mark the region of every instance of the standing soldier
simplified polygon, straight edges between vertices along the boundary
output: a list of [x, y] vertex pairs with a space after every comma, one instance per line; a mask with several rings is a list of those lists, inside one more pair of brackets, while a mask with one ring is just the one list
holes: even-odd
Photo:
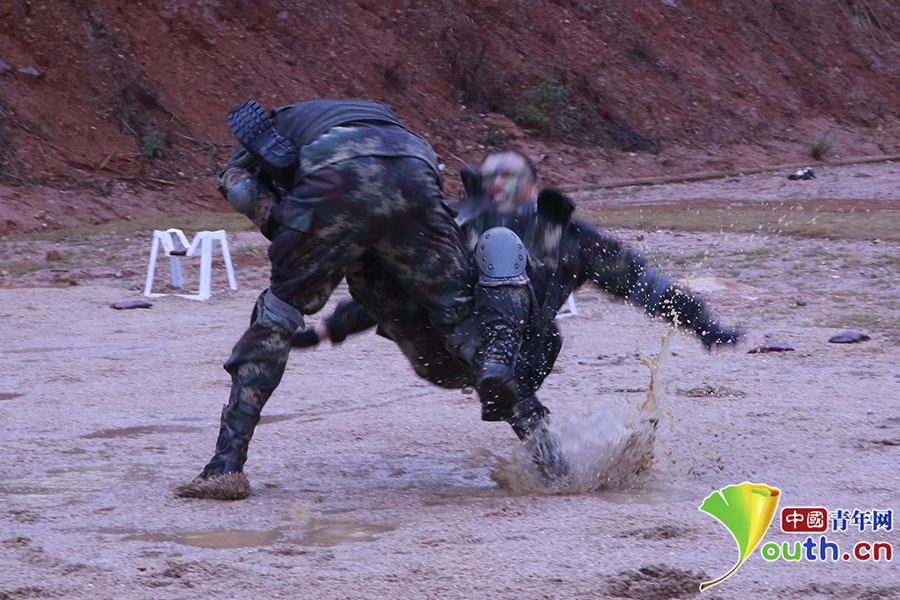
[[[256, 101], [240, 103], [228, 114], [228, 123], [239, 142], [219, 187], [233, 208], [249, 217], [270, 241], [271, 285], [257, 299], [249, 327], [237, 343], [224, 367], [232, 376], [231, 395], [223, 409], [215, 454], [193, 483], [179, 487], [180, 496], [240, 498], [248, 496], [250, 487], [242, 473], [250, 441], [265, 404], [281, 380], [295, 331], [304, 326], [303, 316], [319, 311], [341, 279], [363, 259], [375, 261], [422, 311], [424, 321], [440, 335], [441, 351], [476, 372], [477, 329], [470, 318], [476, 275], [452, 212], [443, 202], [442, 182], [434, 153], [426, 141], [403, 127], [387, 105], [359, 100], [316, 100], [276, 109], [270, 117]], [[511, 380], [495, 382], [487, 378], [485, 385], [510, 395]]]

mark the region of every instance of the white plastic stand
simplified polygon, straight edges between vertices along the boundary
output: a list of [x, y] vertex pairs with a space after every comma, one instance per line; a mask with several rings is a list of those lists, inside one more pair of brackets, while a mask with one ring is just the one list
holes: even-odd
[[578, 315], [573, 294], [570, 295], [565, 306], [569, 309], [565, 312], [559, 312], [555, 318], [559, 319]]
[[180, 256], [190, 257], [194, 256], [198, 246], [200, 246], [200, 274], [199, 291], [194, 294], [172, 294], [180, 297], [203, 301], [211, 297], [211, 267], [213, 250], [216, 240], [220, 243], [227, 272], [230, 287], [233, 291], [237, 289], [234, 273], [227, 242], [225, 230], [198, 232], [190, 244], [182, 231], [178, 229], [170, 229], [163, 231], [155, 230], [152, 245], [150, 259], [144, 292], [145, 297], [161, 297], [169, 294], [151, 292], [160, 243], [162, 244], [165, 256], [169, 257], [170, 261], [172, 287], [183, 288]]

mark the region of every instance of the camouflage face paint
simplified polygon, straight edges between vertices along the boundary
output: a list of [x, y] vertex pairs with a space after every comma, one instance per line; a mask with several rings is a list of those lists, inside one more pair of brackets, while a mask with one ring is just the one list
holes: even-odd
[[534, 202], [536, 197], [536, 186], [526, 159], [520, 155], [512, 152], [505, 152], [489, 155], [483, 162], [480, 169], [483, 179], [483, 190], [492, 200], [501, 212], [512, 212], [519, 206], [528, 202]]

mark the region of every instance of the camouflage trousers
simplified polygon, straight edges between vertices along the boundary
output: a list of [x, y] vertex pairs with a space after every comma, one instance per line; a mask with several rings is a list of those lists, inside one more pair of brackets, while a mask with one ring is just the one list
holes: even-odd
[[[378, 324], [378, 334], [395, 342], [418, 376], [440, 387], [451, 389], [474, 385], [474, 358], [470, 361], [462, 360], [448, 349], [444, 337], [432, 324], [425, 309], [406, 292], [395, 277], [380, 266], [373, 256], [363, 256], [361, 270], [347, 274], [347, 282], [354, 302], [342, 302], [326, 321], [332, 342], [341, 342], [346, 336]], [[459, 328], [471, 346], [467, 354], [477, 358], [480, 342], [476, 319], [472, 314]], [[361, 311], [370, 317], [368, 321], [359, 315]]]
[[426, 161], [410, 156], [363, 156], [345, 159], [315, 170], [298, 181], [288, 196], [271, 211], [275, 224], [269, 254], [272, 266], [270, 289], [259, 297], [250, 326], [235, 346], [225, 366], [233, 381], [230, 404], [261, 409], [283, 376], [294, 328], [285, 327], [283, 320], [269, 318], [272, 296], [297, 313], [292, 322], [303, 326], [302, 316], [318, 312], [350, 268], [365, 256], [389, 272], [408, 297], [420, 305], [428, 325], [447, 337], [471, 316], [475, 274], [450, 209], [445, 206], [439, 178]]
[[[476, 313], [462, 325], [472, 343], [479, 344], [475, 361], [462, 362], [448, 350], [441, 335], [429, 322], [426, 311], [407, 295], [397, 281], [369, 257], [363, 257], [363, 269], [347, 276], [354, 301], [342, 301], [326, 320], [330, 339], [337, 343], [354, 334], [378, 325], [378, 333], [394, 341], [408, 360], [418, 376], [442, 388], [451, 389], [475, 385], [478, 366], [486, 361], [496, 361], [513, 367], [520, 400], [515, 406], [504, 407], [488, 420], [508, 420], [521, 438], [527, 430], [516, 429], [525, 420], [540, 421], [548, 412], [537, 399], [536, 392], [550, 372], [561, 347], [559, 334], [554, 322], [544, 328], [535, 322], [533, 291], [529, 286], [476, 286], [475, 299]], [[516, 336], [516, 343], [497, 343], [495, 337]], [[522, 321], [517, 328], [509, 328], [509, 318], [516, 314]], [[532, 297], [530, 301], [524, 301], [523, 291]]]

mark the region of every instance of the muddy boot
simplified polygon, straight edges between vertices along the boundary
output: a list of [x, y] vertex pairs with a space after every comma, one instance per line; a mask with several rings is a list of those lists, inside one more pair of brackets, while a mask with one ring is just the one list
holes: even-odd
[[509, 421], [515, 433], [524, 444], [531, 454], [533, 463], [537, 468], [544, 484], [551, 488], [569, 473], [568, 462], [561, 448], [561, 444], [558, 434], [549, 428], [549, 410], [540, 403], [533, 394], [516, 403], [514, 415]]
[[[236, 344], [224, 367], [232, 377], [232, 386], [228, 404], [223, 407], [215, 454], [194, 482], [179, 489], [178, 494], [184, 497], [202, 497], [224, 499], [241, 499], [249, 496], [250, 487], [241, 471], [247, 458], [247, 450], [262, 409], [282, 378], [290, 351], [290, 344], [293, 333], [304, 325], [302, 314], [295, 308], [280, 300], [267, 289], [258, 298], [251, 317], [251, 325]], [[244, 488], [227, 497], [216, 495], [214, 488], [222, 482], [234, 480], [241, 482]]]
[[179, 497], [192, 498], [209, 498], [223, 500], [243, 500], [250, 496], [251, 487], [242, 470], [247, 458], [247, 450], [255, 428], [260, 419], [259, 410], [243, 402], [239, 402], [235, 405], [225, 405], [222, 412], [219, 435], [217, 440], [215, 454], [196, 479], [189, 484], [178, 487], [175, 492]]
[[512, 427], [519, 440], [524, 441], [544, 422], [549, 419], [550, 412], [537, 398], [533, 393], [518, 402], [515, 406], [514, 412], [512, 417], [506, 419]]
[[292, 142], [277, 133], [267, 113], [259, 103], [251, 100], [240, 103], [231, 110], [228, 116], [228, 126], [241, 144], [259, 163], [262, 168], [275, 180], [289, 187], [299, 160], [299, 152]]
[[531, 453], [533, 462], [540, 473], [542, 482], [549, 487], [554, 487], [569, 474], [569, 463], [561, 447], [561, 441], [558, 434], [549, 428], [549, 421], [544, 420], [535, 428], [530, 436], [524, 443]]

